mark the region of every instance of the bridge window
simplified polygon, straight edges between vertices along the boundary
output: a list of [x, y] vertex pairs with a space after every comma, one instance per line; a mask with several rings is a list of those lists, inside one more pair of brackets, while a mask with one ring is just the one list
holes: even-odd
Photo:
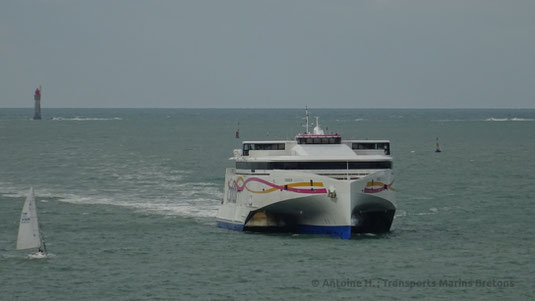
[[298, 137], [297, 139], [297, 143], [300, 144], [341, 144], [341, 137]]

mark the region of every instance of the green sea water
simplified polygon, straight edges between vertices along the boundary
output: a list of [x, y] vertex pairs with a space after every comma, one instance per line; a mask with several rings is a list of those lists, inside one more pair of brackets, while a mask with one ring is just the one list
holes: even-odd
[[[535, 300], [535, 255], [534, 189], [535, 110], [313, 110], [323, 127], [347, 138], [391, 139], [398, 207], [391, 233], [379, 236], [361, 235], [349, 240], [313, 235], [241, 233], [217, 228], [214, 218], [223, 195], [224, 169], [233, 165], [228, 159], [243, 140], [291, 139], [302, 130], [304, 110], [128, 109], [44, 109], [42, 121], [33, 121], [31, 109], [0, 109], [0, 300], [281, 300], [344, 300], [384, 298], [399, 300], [414, 298], [442, 300], [466, 299]], [[44, 260], [27, 260], [28, 251], [15, 251], [15, 244], [22, 205], [29, 187], [34, 186], [41, 225], [51, 257]], [[440, 138], [442, 153], [434, 153], [436, 136]], [[239, 122], [241, 139], [233, 138]]]

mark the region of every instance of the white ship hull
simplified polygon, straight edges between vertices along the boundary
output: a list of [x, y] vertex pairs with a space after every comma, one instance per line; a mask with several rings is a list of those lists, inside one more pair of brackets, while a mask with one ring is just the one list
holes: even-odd
[[395, 211], [395, 196], [392, 186], [394, 178], [391, 169], [378, 170], [358, 179], [350, 180], [346, 179], [342, 180], [305, 171], [271, 170], [242, 173], [233, 168], [226, 169], [224, 199], [217, 215], [217, 223], [219, 227], [247, 231], [277, 231], [318, 234], [328, 234], [346, 239], [350, 238], [352, 233], [383, 233], [389, 231]]

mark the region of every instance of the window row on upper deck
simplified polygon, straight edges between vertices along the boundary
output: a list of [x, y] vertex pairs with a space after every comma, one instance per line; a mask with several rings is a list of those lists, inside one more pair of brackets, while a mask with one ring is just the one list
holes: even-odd
[[236, 169], [265, 170], [271, 170], [275, 169], [286, 170], [325, 170], [370, 169], [392, 169], [392, 161], [360, 162], [302, 162], [290, 161], [288, 162], [236, 162]]
[[341, 137], [298, 137], [297, 139], [297, 143], [300, 144], [341, 144]]

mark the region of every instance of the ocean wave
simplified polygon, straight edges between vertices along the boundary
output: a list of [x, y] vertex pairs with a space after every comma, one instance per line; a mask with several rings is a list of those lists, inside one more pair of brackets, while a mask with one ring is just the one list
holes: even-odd
[[430, 208], [429, 208], [427, 212], [420, 212], [408, 214], [411, 215], [416, 216], [433, 215], [438, 213], [439, 211], [439, 209], [434, 207]]
[[117, 120], [121, 120], [123, 119], [119, 117], [107, 118], [87, 117], [80, 117], [76, 116], [78, 117], [53, 117], [52, 120], [57, 121], [102, 121]]
[[484, 120], [487, 121], [489, 121], [502, 122], [510, 120], [507, 118], [497, 118], [491, 117]]
[[468, 121], [470, 120], [456, 119], [434, 119], [436, 120], [432, 120], [430, 121], [437, 122], [463, 122]]
[[397, 210], [395, 215], [394, 217], [396, 218], [403, 217], [407, 216], [407, 211], [403, 210]]
[[520, 122], [525, 121], [535, 121], [535, 119], [523, 118], [514, 117], [512, 118], [497, 118], [491, 117], [484, 120], [485, 121], [503, 122], [510, 121]]
[[491, 122], [510, 122], [508, 121], [518, 122], [535, 121], [535, 119], [525, 118], [511, 117], [513, 118], [504, 118], [488, 117], [490, 118], [482, 119], [434, 119], [430, 121], [435, 122], [478, 122], [482, 121]]
[[535, 121], [535, 119], [521, 118], [512, 118], [509, 120], [514, 121]]

